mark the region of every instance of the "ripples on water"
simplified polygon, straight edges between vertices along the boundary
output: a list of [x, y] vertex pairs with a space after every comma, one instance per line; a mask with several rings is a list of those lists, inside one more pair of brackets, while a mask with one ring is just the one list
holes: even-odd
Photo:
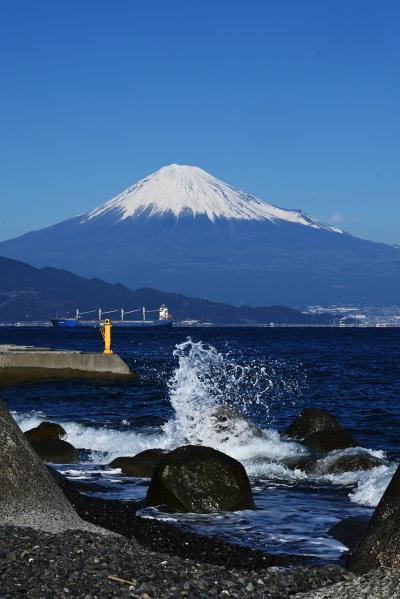
[[[397, 405], [399, 394], [400, 329], [213, 329], [176, 329], [164, 332], [144, 331], [114, 335], [114, 348], [141, 376], [140, 383], [77, 381], [44, 383], [2, 390], [1, 394], [24, 431], [46, 419], [62, 423], [72, 444], [92, 450], [90, 462], [60, 468], [70, 476], [97, 483], [101, 497], [143, 499], [147, 488], [148, 480], [121, 477], [118, 470], [105, 470], [103, 466], [119, 455], [132, 455], [144, 449], [155, 447], [173, 448], [188, 442], [207, 444], [228, 453], [243, 462], [251, 479], [257, 510], [215, 515], [181, 515], [161, 514], [153, 509], [142, 510], [142, 517], [166, 518], [207, 534], [219, 534], [237, 542], [269, 551], [309, 554], [326, 561], [338, 560], [346, 548], [329, 537], [327, 531], [332, 524], [349, 515], [369, 514], [383, 492], [400, 457], [398, 440], [399, 416]], [[303, 407], [313, 405], [330, 410], [361, 444], [376, 455], [386, 454], [391, 463], [371, 471], [319, 477], [288, 469], [284, 464], [287, 459], [307, 452], [302, 445], [281, 438], [279, 434]], [[98, 351], [102, 345], [94, 333], [65, 333], [45, 330], [4, 329], [0, 331], [0, 343], [15, 343]], [[254, 438], [247, 429], [239, 430], [227, 440], [216, 433], [207, 414], [218, 404], [228, 404], [243, 412], [265, 431], [266, 439]]]

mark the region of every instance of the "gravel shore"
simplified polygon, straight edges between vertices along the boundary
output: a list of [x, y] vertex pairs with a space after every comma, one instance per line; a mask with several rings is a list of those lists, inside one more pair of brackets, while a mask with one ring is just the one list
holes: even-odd
[[296, 595], [294, 599], [392, 599], [400, 599], [400, 570], [385, 568], [381, 568], [359, 577], [355, 577], [351, 580], [338, 583], [326, 588], [304, 594]]
[[10, 598], [27, 597], [32, 599], [57, 598], [87, 598], [128, 597], [141, 599], [197, 597], [270, 597], [281, 599], [346, 580], [352, 580], [354, 575], [337, 566], [288, 569], [275, 567], [270, 568], [244, 569], [207, 563], [168, 555], [160, 545], [160, 552], [148, 550], [135, 540], [122, 537], [104, 537], [83, 531], [71, 531], [56, 535], [27, 528], [3, 527], [0, 531], [0, 598]]

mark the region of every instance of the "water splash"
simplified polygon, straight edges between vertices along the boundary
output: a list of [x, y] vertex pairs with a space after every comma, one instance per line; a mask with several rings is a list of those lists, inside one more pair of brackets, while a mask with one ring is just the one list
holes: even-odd
[[[176, 446], [190, 443], [210, 446], [225, 452], [243, 462], [255, 459], [263, 458], [270, 461], [303, 453], [306, 451], [300, 444], [282, 441], [278, 433], [267, 427], [270, 419], [271, 406], [278, 400], [282, 400], [282, 385], [277, 383], [282, 377], [277, 374], [276, 362], [271, 365], [265, 360], [261, 363], [254, 361], [243, 365], [234, 360], [231, 354], [225, 355], [217, 351], [215, 347], [188, 338], [185, 342], [177, 345], [174, 354], [178, 364], [169, 382], [169, 396], [175, 415], [162, 427], [166, 437]], [[257, 420], [266, 424], [259, 429], [246, 417], [256, 410], [263, 414]], [[221, 406], [231, 409], [222, 412], [224, 422], [221, 425]]]
[[182, 442], [194, 441], [205, 438], [204, 434], [210, 424], [210, 415], [215, 407], [221, 405], [231, 406], [246, 416], [257, 416], [257, 421], [270, 425], [272, 408], [286, 401], [293, 401], [301, 386], [297, 376], [284, 377], [283, 367], [278, 361], [254, 360], [246, 364], [241, 364], [234, 360], [231, 354], [223, 354], [217, 351], [215, 347], [200, 342], [195, 342], [190, 338], [175, 347], [174, 356], [179, 362], [169, 382], [169, 393], [171, 404], [174, 410], [174, 418], [163, 427], [167, 434], [175, 436]]

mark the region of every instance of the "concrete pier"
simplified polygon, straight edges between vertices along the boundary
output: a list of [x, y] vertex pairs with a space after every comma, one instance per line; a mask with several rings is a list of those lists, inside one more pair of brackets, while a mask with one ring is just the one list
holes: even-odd
[[28, 346], [0, 345], [0, 385], [6, 385], [36, 380], [53, 379], [88, 378], [122, 379], [137, 378], [137, 376], [117, 354], [89, 353], [77, 351], [64, 351]]

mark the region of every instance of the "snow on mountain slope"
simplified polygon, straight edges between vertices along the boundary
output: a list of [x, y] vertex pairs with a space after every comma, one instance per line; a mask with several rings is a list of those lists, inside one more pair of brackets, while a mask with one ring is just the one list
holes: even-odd
[[200, 168], [193, 166], [171, 164], [144, 178], [117, 196], [81, 217], [81, 222], [85, 223], [105, 214], [115, 215], [116, 222], [145, 213], [151, 217], [171, 213], [177, 218], [183, 215], [206, 215], [211, 222], [219, 219], [284, 221], [341, 233], [340, 229], [322, 223], [300, 210], [287, 210], [279, 208], [226, 184]]

